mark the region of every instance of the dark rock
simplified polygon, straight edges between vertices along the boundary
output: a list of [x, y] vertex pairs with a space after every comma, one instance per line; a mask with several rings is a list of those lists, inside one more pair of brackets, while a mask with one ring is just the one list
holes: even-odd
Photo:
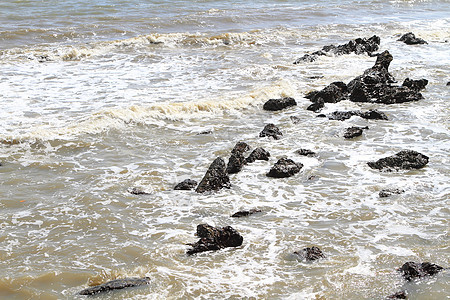
[[247, 210], [239, 211], [233, 214], [231, 217], [233, 217], [237, 218], [246, 216], [260, 212], [262, 211], [258, 209], [249, 209], [251, 210]]
[[387, 297], [386, 296], [386, 300], [391, 299], [408, 299], [408, 297], [406, 291], [402, 291], [398, 292], [394, 294]]
[[377, 110], [370, 110], [359, 114], [360, 117], [364, 119], [379, 120], [388, 120], [388, 118], [385, 113], [381, 112]]
[[321, 90], [308, 93], [305, 97], [306, 98], [313, 102], [307, 109], [312, 111], [317, 112], [324, 106], [324, 103], [335, 103], [340, 101], [344, 99], [347, 93], [347, 87], [345, 83], [341, 82], [334, 82]]
[[263, 105], [263, 109], [265, 110], [272, 111], [276, 111], [284, 109], [292, 106], [296, 106], [297, 105], [296, 100], [290, 97], [283, 97], [285, 98], [277, 99], [270, 99]]
[[409, 281], [416, 278], [420, 278], [426, 276], [431, 276], [436, 274], [440, 272], [443, 268], [443, 267], [428, 262], [420, 263], [412, 262], [408, 262], [404, 264], [403, 265], [398, 271], [400, 271], [405, 279]]
[[212, 134], [212, 130], [207, 130], [197, 133], [197, 135], [207, 135]]
[[250, 146], [247, 143], [240, 141], [234, 147], [231, 152], [232, 154], [237, 153], [244, 153], [250, 150]]
[[213, 250], [218, 250], [227, 247], [237, 247], [243, 244], [243, 238], [235, 229], [230, 226], [219, 228], [214, 227], [207, 224], [201, 224], [197, 226], [197, 235], [200, 239], [194, 244], [188, 244], [193, 247], [187, 251], [187, 254], [190, 255], [201, 252]]
[[301, 119], [299, 117], [295, 116], [290, 116], [291, 121], [295, 124], [299, 124], [301, 121]]
[[402, 86], [404, 86], [409, 88], [412, 90], [419, 91], [423, 89], [427, 86], [428, 82], [428, 80], [426, 79], [414, 80], [407, 78], [406, 78], [403, 83]]
[[229, 174], [233, 174], [237, 173], [241, 171], [243, 167], [246, 163], [247, 162], [243, 154], [239, 152], [235, 152], [237, 153], [232, 153], [230, 157], [226, 168], [226, 172]]
[[133, 188], [128, 189], [128, 192], [135, 195], [147, 195], [151, 193], [146, 192], [140, 188], [136, 187], [131, 187]]
[[292, 176], [299, 172], [303, 166], [304, 165], [300, 163], [296, 163], [292, 160], [287, 158], [280, 158], [270, 170], [267, 174], [268, 177], [281, 178], [291, 177]]
[[270, 153], [264, 149], [260, 147], [257, 147], [249, 156], [246, 160], [247, 163], [252, 163], [257, 160], [263, 160], [268, 161], [270, 156]]
[[280, 139], [283, 134], [282, 133], [279, 129], [278, 127], [273, 124], [267, 124], [264, 128], [260, 133], [259, 136], [262, 137], [272, 137], [277, 140]]
[[317, 247], [313, 246], [314, 247], [309, 247], [305, 248], [300, 251], [296, 251], [293, 253], [297, 255], [302, 259], [300, 260], [313, 261], [321, 258], [325, 258], [325, 256], [321, 250]]
[[411, 32], [409, 32], [400, 37], [401, 38], [397, 40], [400, 41], [401, 41], [409, 45], [422, 44], [428, 44], [426, 41], [420, 38], [418, 38]]
[[229, 188], [230, 186], [230, 180], [226, 171], [225, 163], [222, 158], [218, 157], [213, 162], [210, 166], [205, 175], [197, 187], [196, 190], [197, 193], [202, 193], [208, 191], [217, 191], [224, 187]]
[[405, 192], [404, 190], [400, 189], [384, 189], [379, 192], [379, 197], [382, 198], [389, 197], [396, 194], [401, 194]]
[[423, 168], [428, 162], [429, 158], [426, 156], [418, 152], [410, 150], [404, 150], [392, 156], [380, 159], [375, 162], [368, 162], [369, 167], [373, 169], [377, 169], [385, 171], [390, 171], [403, 169], [406, 170]]
[[316, 153], [308, 149], [300, 149], [294, 152], [296, 153], [303, 156], [315, 156], [316, 154]]
[[370, 55], [374, 52], [378, 50], [380, 42], [380, 38], [375, 35], [369, 38], [359, 38], [352, 40], [345, 44], [336, 46], [334, 45], [328, 45], [323, 47], [322, 50], [316, 51], [310, 54], [306, 54], [302, 57], [296, 60], [293, 64], [297, 64], [303, 62], [311, 62], [316, 60], [320, 56], [328, 55], [332, 54], [337, 55], [341, 55], [353, 53], [358, 54], [362, 54], [366, 53]]
[[349, 119], [353, 116], [358, 116], [365, 119], [386, 120], [388, 120], [387, 116], [384, 113], [377, 110], [370, 110], [366, 112], [356, 111], [336, 111], [327, 116], [330, 120], [334, 120], [343, 121]]
[[174, 188], [174, 190], [191, 190], [195, 188], [197, 186], [198, 182], [194, 180], [190, 179], [187, 179], [177, 184]]
[[150, 278], [146, 277], [142, 278], [132, 278], [118, 279], [107, 282], [103, 284], [85, 289], [78, 293], [80, 295], [95, 295], [101, 293], [108, 292], [114, 290], [140, 286], [147, 285], [150, 283]]
[[449, 86], [450, 86], [450, 80], [449, 83], [448, 81], [446, 85]]
[[347, 128], [344, 134], [344, 138], [349, 139], [351, 139], [362, 135], [364, 129], [370, 129], [366, 126], [367, 127], [358, 127], [354, 126], [356, 127], [351, 127]]

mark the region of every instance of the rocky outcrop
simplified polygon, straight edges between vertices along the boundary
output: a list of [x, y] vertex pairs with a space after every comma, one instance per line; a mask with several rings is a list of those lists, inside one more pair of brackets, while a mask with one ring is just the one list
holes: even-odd
[[78, 293], [80, 295], [86, 295], [90, 296], [111, 291], [114, 290], [127, 288], [141, 286], [150, 284], [150, 278], [145, 277], [143, 278], [132, 278], [118, 279], [110, 281], [100, 285], [88, 288], [83, 290]]
[[231, 217], [237, 218], [242, 217], [248, 216], [262, 211], [258, 209], [251, 209], [249, 210], [245, 210], [239, 211], [233, 214]]
[[406, 291], [402, 291], [398, 292], [385, 298], [386, 300], [391, 299], [408, 299], [408, 297]]
[[393, 195], [400, 194], [404, 193], [405, 191], [401, 189], [384, 189], [379, 192], [379, 197], [382, 198], [389, 197]]
[[426, 41], [420, 38], [418, 38], [411, 32], [410, 32], [401, 36], [398, 40], [404, 42], [404, 43], [409, 45], [424, 44], [428, 44]]
[[257, 160], [263, 160], [268, 161], [270, 156], [270, 153], [264, 149], [260, 147], [258, 147], [246, 158], [246, 162], [248, 163], [252, 163], [256, 161]]
[[440, 266], [429, 262], [420, 263], [412, 262], [406, 262], [406, 263], [402, 265], [402, 267], [398, 269], [398, 270], [406, 280], [410, 281], [414, 279], [423, 277], [427, 276], [431, 276], [437, 274], [444, 268]]
[[429, 158], [421, 153], [411, 150], [403, 150], [392, 156], [380, 159], [375, 162], [368, 162], [369, 168], [385, 171], [397, 171], [403, 169], [403, 170], [418, 169], [423, 168], [428, 162]]
[[325, 46], [320, 50], [314, 52], [310, 54], [306, 54], [302, 57], [296, 60], [293, 64], [298, 64], [302, 62], [311, 62], [316, 60], [319, 56], [330, 55], [341, 55], [353, 53], [358, 54], [362, 54], [366, 53], [369, 55], [378, 50], [380, 42], [380, 38], [375, 35], [369, 38], [359, 38], [352, 40], [345, 44], [336, 46], [332, 45]]
[[187, 254], [190, 255], [201, 252], [208, 251], [217, 250], [228, 247], [237, 247], [243, 244], [243, 238], [235, 229], [230, 226], [219, 228], [214, 227], [207, 224], [201, 224], [197, 226], [197, 235], [200, 239], [194, 244], [188, 244], [193, 247], [187, 251]]
[[270, 99], [263, 105], [263, 109], [266, 110], [271, 111], [275, 111], [282, 110], [289, 107], [298, 105], [297, 104], [294, 98], [288, 97], [284, 97], [280, 99]]
[[260, 133], [259, 136], [262, 137], [272, 137], [277, 140], [280, 139], [283, 134], [282, 133], [279, 129], [278, 127], [273, 124], [267, 124], [264, 128]]
[[316, 153], [308, 149], [300, 149], [296, 151], [295, 152], [295, 153], [300, 155], [303, 156], [309, 156], [311, 157], [316, 155]]
[[210, 166], [205, 175], [197, 187], [196, 190], [197, 193], [201, 193], [209, 191], [217, 191], [223, 188], [230, 188], [230, 180], [228, 175], [226, 169], [225, 163], [222, 158], [218, 157], [213, 162]]
[[348, 91], [346, 83], [340, 82], [334, 82], [329, 85], [323, 89], [319, 91], [314, 91], [309, 93], [304, 97], [310, 100], [310, 101], [314, 103], [307, 107], [307, 110], [318, 112], [324, 107], [325, 103], [336, 103], [342, 100], [346, 97]]
[[187, 179], [177, 184], [174, 188], [174, 190], [191, 190], [195, 188], [197, 186], [198, 182], [194, 180], [190, 179]]
[[241, 141], [237, 143], [236, 144], [232, 150], [231, 152], [232, 154], [239, 153], [244, 153], [250, 150], [250, 146], [246, 143]]
[[322, 258], [325, 258], [325, 256], [322, 251], [318, 247], [314, 246], [312, 247], [308, 247], [303, 249], [299, 251], [295, 251], [294, 254], [298, 255], [301, 260], [312, 261]]
[[358, 116], [365, 119], [384, 120], [388, 120], [388, 118], [385, 113], [381, 112], [377, 110], [370, 110], [365, 112], [357, 111], [336, 111], [328, 115], [329, 120], [334, 120], [343, 121], [349, 119], [353, 116]]
[[247, 162], [244, 156], [244, 153], [250, 149], [249, 145], [244, 142], [238, 142], [235, 146], [231, 152], [231, 155], [228, 162], [226, 170], [228, 174], [233, 174], [237, 173], [241, 171], [243, 167]]
[[344, 138], [347, 139], [351, 139], [362, 135], [363, 131], [363, 130], [370, 129], [366, 126], [367, 127], [360, 127], [354, 126], [352, 127], [346, 128], [344, 135]]
[[293, 160], [286, 158], [280, 158], [270, 170], [267, 174], [268, 177], [281, 178], [291, 177], [292, 176], [300, 172], [300, 171], [303, 166], [303, 164], [294, 162]]

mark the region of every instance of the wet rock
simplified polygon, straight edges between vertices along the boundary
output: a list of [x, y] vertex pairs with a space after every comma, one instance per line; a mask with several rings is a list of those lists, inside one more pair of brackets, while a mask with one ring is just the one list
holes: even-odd
[[414, 80], [407, 78], [406, 78], [403, 83], [402, 86], [404, 86], [416, 91], [419, 91], [423, 89], [427, 86], [428, 82], [428, 80], [426, 79]]
[[252, 163], [257, 160], [263, 160], [268, 161], [270, 156], [270, 153], [264, 149], [260, 147], [258, 147], [246, 158], [246, 162], [248, 163]]
[[201, 224], [197, 226], [197, 235], [200, 239], [194, 244], [188, 244], [193, 247], [187, 251], [187, 254], [190, 255], [201, 252], [208, 251], [217, 250], [228, 247], [237, 247], [243, 244], [243, 238], [235, 229], [230, 226], [219, 228], [214, 227], [207, 224]]
[[320, 50], [314, 52], [310, 54], [306, 54], [302, 57], [296, 60], [293, 64], [298, 64], [302, 62], [311, 62], [316, 60], [319, 56], [330, 55], [341, 55], [353, 53], [358, 54], [362, 54], [366, 53], [369, 55], [378, 50], [380, 42], [380, 38], [375, 35], [369, 38], [359, 38], [352, 40], [345, 44], [336, 46], [334, 45], [329, 45], [325, 46]]
[[336, 103], [344, 99], [348, 92], [346, 83], [341, 82], [334, 82], [321, 90], [308, 93], [305, 97], [314, 103], [306, 109], [311, 111], [318, 112], [322, 108], [323, 108], [325, 103]]
[[421, 153], [411, 150], [403, 150], [392, 156], [380, 159], [375, 162], [368, 162], [369, 167], [373, 169], [378, 169], [384, 171], [390, 171], [403, 169], [404, 170], [416, 169], [423, 168], [428, 162], [429, 158]]
[[449, 83], [448, 81], [446, 85], [449, 86], [450, 86], [450, 80]]
[[364, 129], [370, 129], [366, 126], [367, 127], [361, 127], [353, 126], [355, 127], [351, 127], [347, 128], [344, 134], [344, 138], [349, 139], [351, 139], [362, 135]]
[[107, 292], [114, 290], [127, 288], [141, 286], [150, 284], [150, 278], [145, 277], [143, 278], [132, 278], [118, 279], [110, 281], [100, 285], [88, 288], [83, 290], [78, 293], [80, 295], [94, 295]]
[[391, 299], [408, 299], [408, 297], [406, 291], [402, 291], [398, 292], [394, 294], [387, 297], [386, 296], [386, 300]]
[[280, 99], [270, 99], [263, 105], [263, 109], [265, 110], [272, 111], [276, 111], [284, 109], [292, 106], [296, 106], [297, 105], [296, 100], [290, 97], [284, 97]]
[[194, 180], [190, 179], [187, 179], [177, 184], [174, 188], [174, 190], [191, 190], [195, 188], [197, 186], [198, 182]]
[[279, 178], [283, 178], [290, 177], [300, 172], [300, 171], [303, 166], [303, 164], [294, 162], [293, 160], [286, 158], [280, 158], [275, 164], [266, 175], [269, 177]]
[[248, 216], [262, 211], [258, 209], [249, 209], [251, 210], [247, 210], [239, 211], [233, 214], [231, 217], [235, 217], [236, 218]]
[[405, 279], [409, 281], [415, 279], [415, 278], [419, 278], [427, 276], [431, 276], [437, 274], [444, 268], [440, 266], [429, 262], [420, 263], [412, 262], [406, 262], [402, 267], [397, 270], [402, 273], [402, 275]]
[[217, 191], [223, 188], [230, 188], [230, 180], [228, 175], [226, 169], [225, 163], [222, 158], [218, 157], [213, 162], [210, 166], [205, 175], [197, 187], [196, 190], [197, 193], [201, 193], [209, 191]]
[[405, 192], [404, 190], [400, 189], [384, 189], [379, 192], [379, 197], [382, 198], [389, 197], [396, 194], [401, 194]]
[[313, 247], [309, 247], [305, 248], [300, 251], [296, 251], [293, 253], [299, 256], [301, 260], [312, 261], [322, 258], [325, 258], [325, 256], [322, 251], [318, 247], [314, 246]]
[[294, 152], [302, 156], [315, 156], [316, 154], [316, 153], [308, 149], [300, 149]]
[[336, 111], [327, 116], [330, 120], [334, 120], [343, 121], [349, 119], [353, 116], [358, 116], [365, 119], [386, 120], [388, 120], [388, 117], [384, 113], [377, 110], [370, 110], [365, 112], [357, 111]]
[[299, 117], [295, 116], [290, 116], [290, 118], [293, 124], [298, 124], [302, 121], [301, 120]]
[[282, 133], [279, 129], [278, 127], [273, 124], [267, 124], [264, 128], [260, 133], [259, 136], [262, 137], [272, 137], [277, 140], [280, 139], [283, 134]]
[[207, 135], [212, 134], [212, 130], [207, 130], [197, 133], [197, 135]]
[[226, 172], [229, 174], [235, 174], [241, 171], [243, 167], [247, 162], [243, 154], [239, 152], [235, 153], [232, 153], [230, 157], [226, 168]]
[[244, 153], [250, 150], [250, 146], [247, 143], [240, 141], [234, 147], [231, 152], [232, 154], [237, 153]]
[[138, 187], [133, 187], [128, 189], [128, 192], [135, 195], [146, 195], [151, 194]]
[[420, 38], [418, 38], [411, 32], [410, 32], [401, 36], [399, 40], [398, 38], [398, 41], [401, 41], [409, 45], [422, 44], [428, 44], [426, 41]]

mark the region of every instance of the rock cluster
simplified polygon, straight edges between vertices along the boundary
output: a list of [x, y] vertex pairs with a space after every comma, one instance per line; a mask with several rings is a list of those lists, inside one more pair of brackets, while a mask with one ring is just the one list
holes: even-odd
[[195, 243], [189, 245], [193, 247], [187, 251], [187, 254], [190, 255], [197, 253], [206, 251], [217, 250], [228, 247], [237, 247], [243, 244], [243, 238], [235, 229], [230, 226], [219, 228], [214, 227], [207, 224], [201, 224], [197, 226], [197, 235], [200, 239]]

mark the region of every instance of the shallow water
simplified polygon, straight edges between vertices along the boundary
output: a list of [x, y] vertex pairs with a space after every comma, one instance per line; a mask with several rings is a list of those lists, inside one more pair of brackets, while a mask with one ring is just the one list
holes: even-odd
[[[264, 1], [257, 4], [245, 1], [136, 1], [5, 1], [0, 4], [0, 94], [0, 163], [0, 299], [71, 299], [85, 287], [125, 276], [149, 276], [153, 282], [147, 287], [102, 296], [98, 299], [260, 298], [291, 299], [381, 299], [400, 290], [407, 290], [411, 299], [449, 299], [448, 270], [418, 282], [406, 283], [395, 270], [407, 261], [429, 261], [448, 268], [449, 262], [449, 87], [449, 3], [445, 1]], [[343, 122], [324, 119], [305, 109], [310, 103], [303, 95], [337, 80], [348, 82], [373, 65], [375, 58], [364, 55], [321, 57], [313, 63], [293, 64], [296, 59], [329, 44], [342, 44], [358, 37], [371, 37], [374, 33], [381, 37], [380, 50], [389, 50], [394, 57], [390, 70], [400, 84], [406, 77], [430, 80], [421, 101], [387, 106], [346, 102], [326, 105], [323, 114], [337, 110], [378, 109], [388, 114], [389, 121], [366, 120], [356, 117]], [[263, 147], [272, 154], [269, 162], [257, 161], [231, 177], [232, 188], [209, 194], [173, 190], [174, 185], [188, 177], [200, 181], [210, 163], [219, 156], [226, 160], [237, 141], [246, 141], [252, 148]], [[195, 227], [202, 223], [236, 228], [245, 238], [241, 247], [186, 257], [187, 243], [195, 242]], [[369, 168], [366, 163], [405, 149], [413, 149], [431, 157], [424, 169], [384, 174]], [[272, 179], [265, 176], [273, 163], [283, 155], [305, 164], [300, 174], [287, 179]], [[281, 112], [262, 111], [262, 104], [270, 98], [293, 96], [299, 105]], [[309, 246], [319, 246], [328, 258], [312, 263], [299, 262], [291, 253]], [[261, 139], [257, 136], [267, 122], [277, 124], [283, 133], [282, 140]], [[425, 45], [410, 46], [396, 41], [399, 35], [410, 31], [429, 42]], [[361, 138], [344, 140], [343, 131], [351, 125], [369, 126]], [[262, 213], [239, 219], [229, 218], [235, 211], [251, 208], [262, 209]], [[404, 189], [406, 193], [379, 199], [379, 190], [392, 187]], [[301, 157], [294, 152], [303, 147], [319, 153], [316, 157]], [[150, 195], [134, 195], [128, 192], [135, 186]], [[301, 122], [291, 122], [295, 115]]]

